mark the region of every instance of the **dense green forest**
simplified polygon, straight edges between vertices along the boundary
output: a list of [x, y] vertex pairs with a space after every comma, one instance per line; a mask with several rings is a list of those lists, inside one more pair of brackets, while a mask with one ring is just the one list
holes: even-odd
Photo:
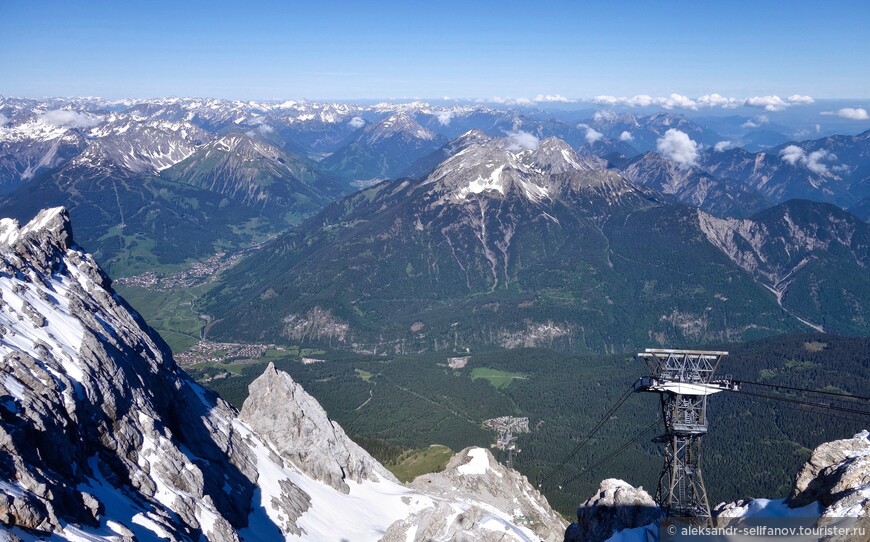
[[[407, 450], [441, 443], [456, 451], [470, 445], [489, 446], [496, 436], [482, 427], [482, 420], [503, 415], [529, 416], [532, 432], [519, 436], [515, 467], [536, 483], [560, 463], [637, 378], [645, 374], [645, 365], [630, 354], [600, 356], [573, 356], [541, 349], [517, 349], [469, 354], [467, 366], [452, 370], [445, 354], [382, 357], [336, 351], [323, 354], [324, 362], [302, 365], [297, 356], [273, 359], [278, 368], [292, 374], [357, 441], [387, 463]], [[737, 393], [721, 393], [710, 398], [710, 431], [704, 443], [704, 474], [712, 503], [750, 497], [785, 497], [794, 475], [813, 447], [822, 442], [850, 436], [870, 425], [870, 416], [814, 409]], [[865, 395], [870, 386], [870, 339], [814, 335], [784, 336], [736, 345], [719, 345], [730, 352], [719, 371], [738, 380]], [[580, 452], [541, 487], [553, 506], [570, 517], [579, 503], [592, 495], [603, 478], [617, 477], [654, 492], [662, 459], [658, 446], [649, 440], [662, 430], [653, 430], [611, 460], [590, 469], [656, 420], [659, 406], [658, 396], [634, 393]], [[245, 400], [248, 384], [262, 372], [265, 361], [245, 366], [240, 375], [212, 379], [222, 373], [221, 365], [188, 369], [192, 374], [238, 407]], [[523, 377], [494, 380], [479, 376], [508, 373]], [[845, 398], [840, 403], [870, 411], [869, 406]], [[816, 396], [812, 401], [830, 401], [830, 397]], [[763, 388], [765, 394], [785, 393]]]

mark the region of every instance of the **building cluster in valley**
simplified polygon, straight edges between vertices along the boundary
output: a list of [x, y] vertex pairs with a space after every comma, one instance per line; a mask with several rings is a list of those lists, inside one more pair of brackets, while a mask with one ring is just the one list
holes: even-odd
[[261, 358], [270, 350], [284, 351], [284, 347], [271, 344], [227, 343], [223, 343], [206, 340], [201, 340], [185, 352], [175, 355], [176, 360], [183, 366], [207, 362], [212, 363], [223, 362], [227, 360], [255, 360]]
[[220, 252], [203, 261], [193, 262], [190, 266], [179, 272], [166, 275], [159, 274], [152, 271], [129, 277], [121, 277], [114, 281], [117, 285], [129, 287], [138, 287], [154, 291], [168, 291], [178, 288], [188, 288], [209, 282], [219, 274], [233, 266], [256, 247], [252, 247], [241, 251], [232, 253]]

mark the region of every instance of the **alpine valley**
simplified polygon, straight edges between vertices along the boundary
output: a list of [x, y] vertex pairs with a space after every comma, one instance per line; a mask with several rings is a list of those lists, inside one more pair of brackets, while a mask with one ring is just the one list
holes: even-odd
[[[646, 371], [633, 355], [646, 347], [728, 350], [720, 372], [776, 395], [725, 393], [710, 399], [711, 431], [705, 442], [705, 479], [718, 517], [870, 517], [867, 391], [870, 386], [870, 120], [827, 123], [830, 116], [758, 116], [750, 104], [718, 112], [586, 102], [552, 107], [470, 101], [347, 103], [199, 99], [0, 98], [0, 481], [0, 541], [61, 540], [560, 541], [576, 509], [583, 540], [647, 540], [660, 513], [651, 495], [662, 460], [660, 448], [645, 438], [660, 406], [632, 398], [617, 415], [607, 409]], [[518, 424], [512, 446], [492, 446], [499, 423]], [[802, 400], [801, 392], [816, 393], [817, 404]]]
[[[870, 314], [864, 301], [870, 293], [870, 226], [833, 204], [792, 199], [745, 218], [720, 218], [701, 209], [677, 203], [646, 185], [631, 182], [619, 170], [602, 168], [593, 157], [583, 156], [555, 136], [542, 141], [534, 148], [517, 148], [512, 138], [490, 138], [471, 131], [451, 146], [458, 150], [423, 178], [387, 181], [329, 205], [322, 213], [274, 241], [226, 273], [207, 301], [207, 311], [217, 319], [209, 333], [218, 338], [266, 342], [310, 340], [371, 351], [453, 350], [480, 347], [544, 346], [569, 351], [621, 352], [646, 343], [662, 345], [738, 341], [766, 335], [812, 329], [864, 336], [870, 329]], [[717, 195], [741, 203], [734, 191], [724, 187]], [[697, 184], [686, 182], [687, 200], [697, 193]], [[703, 191], [711, 200], [717, 193], [708, 187]], [[641, 176], [634, 162], [629, 177]]]

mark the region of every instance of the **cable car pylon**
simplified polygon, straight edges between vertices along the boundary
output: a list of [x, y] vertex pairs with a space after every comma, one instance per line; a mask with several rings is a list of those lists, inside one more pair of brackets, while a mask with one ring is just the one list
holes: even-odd
[[714, 380], [714, 375], [721, 361], [729, 353], [720, 351], [659, 349], [647, 349], [636, 355], [648, 365], [650, 375], [639, 379], [634, 386], [634, 392], [649, 392], [659, 394], [665, 433], [653, 440], [664, 445], [665, 460], [660, 476], [655, 499], [665, 517], [695, 518], [707, 524], [711, 523], [711, 511], [701, 470], [701, 442], [708, 429], [707, 416], [707, 396], [723, 391], [736, 391], [736, 386], [729, 376]]

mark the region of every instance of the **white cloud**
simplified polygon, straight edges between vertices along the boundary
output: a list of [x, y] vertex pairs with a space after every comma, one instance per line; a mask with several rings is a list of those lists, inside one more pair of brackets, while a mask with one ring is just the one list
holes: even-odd
[[605, 136], [602, 133], [585, 124], [579, 124], [578, 128], [585, 128], [585, 138], [588, 144], [593, 144], [601, 139]]
[[351, 127], [356, 128], [360, 128], [366, 124], [365, 120], [358, 116], [354, 116], [356, 117], [351, 118], [349, 122], [348, 123]]
[[1, 113], [0, 114], [0, 127], [2, 127], [6, 125], [10, 120], [7, 116]]
[[619, 105], [630, 107], [647, 107], [656, 105], [669, 110], [676, 108], [698, 110], [698, 105], [696, 101], [686, 96], [675, 93], [673, 93], [666, 97], [654, 97], [644, 94], [631, 97], [619, 97], [607, 95], [596, 96], [592, 101], [597, 104], [614, 106]]
[[727, 140], [717, 142], [714, 146], [714, 150], [717, 152], [723, 152], [730, 149], [734, 148], [734, 144], [728, 140]]
[[683, 170], [696, 165], [699, 155], [699, 145], [684, 132], [672, 128], [667, 131], [663, 137], [657, 140], [657, 150], [666, 158], [673, 161]]
[[789, 145], [780, 151], [780, 158], [791, 165], [796, 165], [800, 160], [804, 159], [806, 155], [805, 151], [801, 148], [794, 145]]
[[103, 122], [101, 118], [87, 113], [68, 110], [52, 110], [45, 113], [40, 116], [41, 120], [49, 124], [74, 128], [91, 128]]
[[611, 106], [620, 104], [621, 100], [625, 100], [626, 98], [621, 99], [614, 96], [604, 95], [593, 97], [592, 101], [597, 104], [606, 105], [611, 105]]
[[638, 95], [631, 97], [619, 97], [606, 95], [596, 96], [592, 101], [597, 104], [614, 106], [619, 105], [630, 107], [645, 107], [657, 105], [666, 109], [680, 108], [697, 110], [697, 103], [693, 100], [685, 96], [674, 93], [666, 97], [654, 97], [647, 95]]
[[275, 131], [273, 127], [268, 124], [263, 123], [265, 124], [260, 124], [257, 129], [263, 135], [267, 135], [274, 132]]
[[645, 107], [656, 104], [657, 100], [661, 100], [661, 98], [657, 99], [652, 97], [648, 95], [637, 95], [630, 98], [623, 98], [625, 105], [632, 107]]
[[661, 107], [669, 110], [674, 108], [678, 108], [694, 110], [698, 109], [696, 102], [686, 96], [674, 93], [672, 93], [668, 98], [659, 98]]
[[524, 150], [532, 150], [538, 147], [539, 143], [539, 139], [531, 133], [523, 131], [516, 131], [507, 134], [507, 144], [506, 149], [513, 152]]
[[523, 97], [517, 98], [513, 98], [493, 97], [490, 101], [497, 104], [512, 105], [530, 105], [533, 103], [530, 99]]
[[753, 129], [769, 123], [769, 117], [763, 114], [758, 116], [753, 119], [748, 120], [740, 126], [743, 128]]
[[741, 100], [734, 98], [724, 97], [717, 93], [700, 96], [697, 100], [698, 105], [704, 107], [709, 107], [711, 108], [720, 107], [724, 109], [732, 109], [741, 105]]
[[435, 113], [435, 115], [439, 123], [443, 126], [448, 126], [453, 118], [453, 112], [448, 110], [442, 110], [444, 111], [439, 111]]
[[753, 97], [749, 98], [745, 101], [744, 105], [752, 107], [759, 107], [772, 112], [781, 111], [787, 108], [790, 104], [778, 96], [774, 95], [770, 96]]
[[823, 149], [811, 152], [807, 155], [806, 164], [805, 164], [808, 169], [813, 172], [820, 175], [824, 175], [828, 173], [828, 169], [826, 165], [821, 163], [821, 161], [826, 159], [835, 160], [836, 156], [828, 151]]
[[744, 105], [752, 107], [759, 107], [772, 112], [781, 111], [793, 105], [806, 105], [814, 103], [814, 99], [809, 96], [799, 95], [795, 94], [783, 99], [776, 95], [752, 97], [745, 100]]
[[795, 145], [789, 145], [780, 151], [780, 158], [786, 162], [793, 166], [803, 166], [812, 172], [821, 176], [829, 174], [828, 166], [821, 161], [825, 160], [831, 161], [837, 159], [836, 155], [826, 150], [822, 149], [808, 153], [803, 149]]
[[752, 107], [759, 107], [771, 111], [780, 111], [793, 105], [814, 104], [813, 97], [794, 94], [785, 99], [775, 96], [762, 96], [743, 99], [723, 96], [717, 93], [706, 94], [695, 99], [676, 93], [672, 93], [664, 97], [654, 97], [643, 94], [631, 97], [607, 95], [600, 95], [593, 98], [592, 102], [600, 105], [615, 106], [638, 107], [658, 106], [667, 109], [682, 109], [697, 110], [701, 108], [712, 108], [733, 109], [742, 105]]
[[836, 111], [829, 111], [823, 112], [820, 114], [832, 116], [835, 115], [842, 118], [852, 120], [866, 120], [870, 119], [867, 110], [863, 108], [843, 108]]
[[615, 120], [619, 116], [615, 112], [608, 110], [602, 110], [596, 112], [593, 117], [594, 122], [603, 122]]
[[620, 141], [627, 142], [629, 142], [634, 140], [634, 136], [628, 131], [623, 131], [620, 135], [619, 137]]
[[573, 103], [577, 100], [570, 99], [560, 95], [545, 95], [539, 94], [534, 98], [534, 102], [543, 103]]

